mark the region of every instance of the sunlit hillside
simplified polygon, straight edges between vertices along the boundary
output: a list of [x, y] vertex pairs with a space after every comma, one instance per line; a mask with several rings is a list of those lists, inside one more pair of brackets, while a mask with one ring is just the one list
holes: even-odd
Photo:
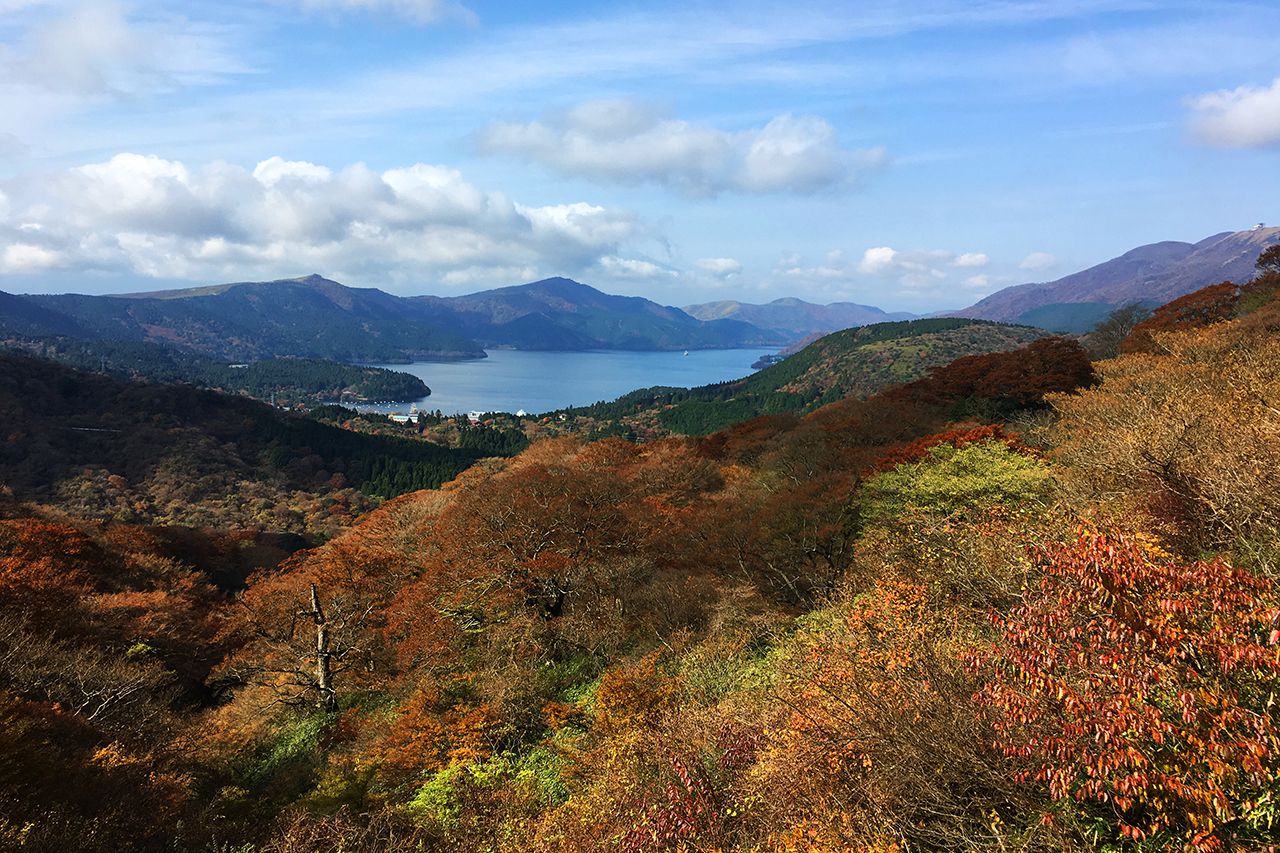
[[1246, 849], [1269, 842], [1280, 773], [1273, 694], [1280, 685], [1280, 591], [1275, 587], [1280, 526], [1278, 273], [1268, 258], [1248, 286], [1207, 291], [1162, 308], [1129, 335], [1119, 356], [1092, 364], [1078, 342], [1048, 337], [1011, 352], [966, 357], [871, 397], [840, 399], [801, 418], [765, 416], [695, 440], [542, 440], [513, 458], [483, 461], [444, 486], [394, 498], [324, 545], [299, 552], [241, 533], [175, 534], [125, 523], [74, 521], [50, 506], [7, 500], [0, 523], [4, 777], [22, 795], [5, 800], [0, 832], [8, 848], [314, 850], [533, 850]]

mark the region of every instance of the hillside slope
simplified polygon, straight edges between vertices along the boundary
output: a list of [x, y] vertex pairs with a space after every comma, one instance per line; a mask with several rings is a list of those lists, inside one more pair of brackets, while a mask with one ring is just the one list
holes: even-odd
[[[1045, 319], [1044, 309], [1055, 306], [1085, 303], [1098, 303], [1097, 314], [1105, 314], [1105, 306], [1116, 306], [1136, 302], [1161, 304], [1205, 286], [1226, 280], [1244, 281], [1252, 277], [1254, 261], [1265, 247], [1280, 241], [1280, 226], [1216, 234], [1194, 244], [1170, 241], [1141, 246], [1103, 263], [1051, 282], [1023, 284], [1003, 289], [952, 315], [1009, 322], [1030, 322]], [[1039, 308], [1040, 314], [1027, 315]]]
[[688, 389], [662, 388], [641, 389], [612, 402], [568, 411], [593, 423], [596, 429], [618, 430], [620, 424], [640, 434], [669, 433], [703, 435], [762, 414], [807, 412], [842, 398], [868, 396], [891, 386], [923, 377], [933, 368], [964, 356], [1011, 350], [1044, 336], [1043, 330], [958, 318], [933, 318], [870, 325], [829, 334], [782, 361], [740, 380]]
[[333, 402], [414, 401], [430, 395], [430, 388], [415, 375], [383, 368], [326, 360], [289, 357], [232, 364], [176, 347], [146, 342], [74, 338], [65, 336], [39, 336], [0, 342], [0, 353], [7, 350], [51, 360], [76, 369], [109, 374], [123, 378], [164, 383], [183, 383], [228, 393], [243, 393], [262, 401], [273, 401], [286, 408], [298, 403], [312, 405]]
[[[375, 289], [351, 288], [315, 275], [299, 279], [238, 283], [188, 290], [117, 296], [56, 295], [23, 297], [28, 303], [62, 315], [83, 330], [83, 337], [167, 343], [228, 360], [248, 360], [281, 356], [328, 358], [349, 361], [365, 361], [484, 357], [479, 344], [405, 310], [407, 301]], [[14, 331], [4, 322], [0, 331]]]
[[0, 434], [8, 438], [0, 447], [2, 482], [20, 501], [55, 502], [72, 516], [197, 526], [252, 526], [324, 535], [337, 529], [373, 505], [368, 497], [390, 497], [409, 490], [438, 486], [488, 453], [444, 448], [417, 440], [363, 435], [282, 412], [250, 399], [176, 385], [145, 383], [80, 372], [45, 360], [0, 354]]

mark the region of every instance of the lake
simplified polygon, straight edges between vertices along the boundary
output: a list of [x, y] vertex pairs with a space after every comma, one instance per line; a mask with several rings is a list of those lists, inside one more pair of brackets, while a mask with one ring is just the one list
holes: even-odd
[[[521, 409], [531, 414], [614, 399], [630, 391], [652, 386], [692, 387], [744, 377], [753, 372], [751, 364], [764, 355], [777, 352], [777, 348], [748, 348], [721, 350], [690, 350], [687, 356], [677, 352], [590, 351], [584, 352], [542, 352], [493, 349], [484, 360], [375, 365], [419, 376], [432, 391], [430, 396], [416, 401], [420, 410], [440, 410], [446, 415], [472, 411], [516, 412]], [[360, 405], [361, 410], [382, 412], [407, 411], [410, 403]]]

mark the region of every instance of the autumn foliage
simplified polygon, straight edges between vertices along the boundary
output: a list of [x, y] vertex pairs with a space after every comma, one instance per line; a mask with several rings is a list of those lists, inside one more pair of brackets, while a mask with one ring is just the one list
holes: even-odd
[[1266, 268], [1230, 313], [1204, 294], [1162, 314], [1184, 318], [1152, 333], [1156, 346], [1094, 363], [1075, 340], [1044, 338], [1018, 351], [962, 358], [916, 381], [867, 398], [846, 397], [803, 416], [770, 414], [694, 440], [542, 439], [513, 457], [482, 460], [445, 485], [392, 498], [347, 526], [342, 482], [333, 482], [333, 537], [308, 542], [259, 530], [97, 523], [0, 495], [0, 848], [19, 850], [417, 851], [510, 853], [835, 851], [1267, 849], [1280, 833], [1280, 342], [1280, 305], [1252, 298]]
[[1227, 320], [1234, 316], [1239, 301], [1241, 288], [1237, 284], [1228, 281], [1200, 289], [1177, 299], [1155, 310], [1149, 318], [1135, 326], [1120, 346], [1121, 351], [1126, 353], [1150, 351], [1155, 347], [1155, 336], [1162, 332], [1181, 331], [1207, 326]]
[[1017, 434], [1009, 432], [1000, 424], [988, 424], [969, 428], [957, 428], [926, 436], [887, 452], [877, 466], [877, 470], [888, 471], [900, 465], [917, 462], [925, 458], [929, 450], [944, 444], [959, 449], [975, 443], [987, 441], [1000, 441], [1012, 450], [1022, 453], [1034, 453], [1022, 441]]
[[932, 371], [928, 377], [885, 392], [885, 396], [892, 398], [913, 398], [927, 402], [961, 404], [979, 400], [989, 401], [996, 406], [1017, 408], [1038, 405], [1048, 393], [1073, 391], [1094, 384], [1094, 375], [1087, 351], [1076, 341], [1065, 338], [1042, 338], [1016, 351], [963, 357]]
[[1006, 615], [997, 615], [998, 642], [975, 660], [987, 677], [978, 697], [993, 718], [999, 747], [1023, 767], [1019, 777], [1045, 785], [1051, 798], [1075, 800], [1102, 815], [1128, 840], [1153, 838], [1209, 851], [1264, 837], [1272, 819], [1280, 729], [1272, 711], [1280, 684], [1280, 602], [1272, 583], [1219, 560], [1181, 562], [1131, 537], [1084, 530], [1074, 542], [1040, 548], [1034, 557], [1044, 573], [1037, 592]]

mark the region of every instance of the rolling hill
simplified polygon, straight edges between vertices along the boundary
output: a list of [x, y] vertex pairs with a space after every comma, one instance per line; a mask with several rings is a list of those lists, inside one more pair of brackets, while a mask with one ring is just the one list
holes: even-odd
[[1116, 306], [1137, 302], [1153, 305], [1161, 304], [1210, 284], [1228, 280], [1244, 282], [1253, 276], [1255, 259], [1265, 247], [1280, 241], [1280, 228], [1274, 227], [1216, 234], [1196, 243], [1166, 241], [1138, 247], [1106, 262], [1051, 282], [1022, 284], [1003, 289], [952, 315], [1008, 322], [1028, 323], [1063, 331], [1084, 331], [1078, 326], [1099, 319]]
[[320, 536], [331, 534], [382, 498], [442, 484], [488, 454], [477, 450], [446, 448], [410, 438], [365, 435], [279, 411], [256, 400], [178, 385], [141, 382], [79, 371], [42, 359], [0, 353], [0, 432], [9, 438], [0, 445], [0, 470], [6, 492], [20, 500], [54, 504], [75, 517], [171, 524], [256, 526]]
[[407, 373], [366, 365], [296, 357], [264, 359], [248, 363], [230, 364], [188, 350], [148, 342], [74, 338], [63, 336], [38, 336], [0, 344], [0, 353], [9, 350], [17, 354], [30, 354], [77, 369], [154, 382], [191, 384], [197, 387], [248, 395], [260, 400], [274, 400], [285, 408], [298, 403], [312, 405], [340, 401], [355, 403], [370, 401], [413, 401], [430, 395], [430, 388], [419, 378]]
[[930, 370], [964, 356], [1012, 350], [1046, 335], [1043, 330], [962, 318], [933, 318], [875, 324], [837, 332], [824, 337], [782, 361], [739, 380], [690, 389], [654, 388], [637, 390], [614, 401], [566, 411], [566, 415], [585, 419], [583, 425], [604, 432], [647, 434], [673, 433], [691, 435], [706, 434], [763, 414], [805, 413], [845, 397], [866, 397], [892, 386], [924, 377]]

